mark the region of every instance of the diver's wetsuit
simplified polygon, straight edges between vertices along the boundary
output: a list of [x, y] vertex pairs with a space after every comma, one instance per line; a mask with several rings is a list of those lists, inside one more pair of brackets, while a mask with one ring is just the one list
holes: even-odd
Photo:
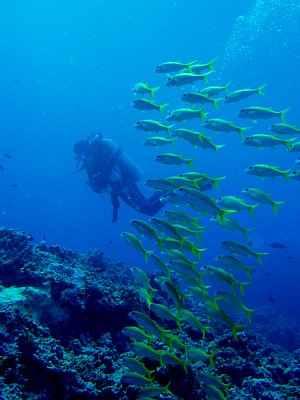
[[132, 159], [117, 146], [115, 142], [109, 139], [104, 139], [96, 136], [89, 144], [89, 151], [87, 157], [85, 157], [80, 169], [86, 169], [89, 180], [89, 184], [95, 192], [101, 194], [107, 192], [111, 197], [111, 201], [113, 205], [113, 222], [117, 221], [119, 204], [119, 197], [131, 207], [144, 214], [151, 216], [155, 215], [164, 205], [160, 200], [163, 192], [155, 192], [150, 198], [146, 199], [135, 183], [141, 178], [143, 172]]

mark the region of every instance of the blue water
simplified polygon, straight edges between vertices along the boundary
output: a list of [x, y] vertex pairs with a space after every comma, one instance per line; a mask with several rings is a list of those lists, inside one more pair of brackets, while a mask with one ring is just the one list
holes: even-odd
[[[209, 83], [224, 84], [231, 80], [231, 90], [265, 84], [266, 98], [255, 96], [243, 102], [243, 106], [260, 105], [280, 110], [291, 107], [287, 115], [288, 122], [299, 126], [300, 8], [299, 1], [263, 0], [172, 1], [168, 0], [94, 1], [14, 1], [2, 0], [0, 6], [1, 57], [0, 64], [1, 98], [0, 125], [0, 164], [6, 168], [0, 176], [1, 197], [0, 208], [0, 225], [21, 229], [32, 234], [36, 243], [42, 240], [81, 251], [100, 247], [114, 260], [145, 267], [142, 256], [121, 241], [120, 232], [132, 231], [128, 220], [142, 216], [122, 203], [118, 223], [111, 224], [111, 205], [108, 197], [99, 198], [87, 185], [85, 173], [74, 173], [73, 144], [98, 131], [113, 139], [144, 168], [146, 178], [172, 175], [187, 169], [155, 164], [154, 158], [158, 151], [143, 146], [144, 133], [133, 128], [134, 123], [141, 118], [155, 118], [154, 114], [143, 114], [131, 107], [133, 85], [138, 82], [148, 82], [150, 86], [162, 86], [155, 99], [160, 103], [170, 102], [170, 109], [180, 105], [181, 89], [164, 87], [165, 77], [154, 73], [155, 65], [165, 61], [191, 61], [196, 59], [206, 62], [217, 56], [216, 71]], [[247, 291], [248, 304], [255, 306], [270, 305], [280, 312], [297, 317], [300, 304], [299, 287], [300, 283], [299, 216], [300, 192], [299, 181], [287, 182], [281, 178], [261, 180], [243, 172], [250, 164], [263, 163], [296, 169], [294, 162], [300, 156], [281, 148], [260, 150], [244, 146], [239, 136], [207, 132], [219, 144], [227, 144], [218, 154], [193, 148], [179, 141], [176, 149], [163, 150], [197, 157], [196, 169], [212, 176], [226, 175], [227, 179], [221, 183], [221, 191], [212, 190], [211, 195], [241, 195], [242, 188], [256, 186], [270, 193], [275, 200], [285, 200], [276, 217], [268, 206], [257, 208], [254, 219], [242, 212], [237, 220], [243, 225], [257, 228], [249, 237], [256, 250], [271, 252], [262, 267], [258, 266], [251, 286]], [[203, 244], [207, 249], [203, 262], [212, 264], [216, 255], [223, 253], [218, 244], [224, 240], [245, 240], [240, 234], [225, 231], [212, 225], [206, 217], [204, 225], [208, 226]], [[231, 120], [242, 126], [252, 126], [251, 133], [262, 133], [270, 124], [264, 121], [256, 124], [235, 117], [242, 104], [222, 104], [219, 112], [208, 106], [209, 115]], [[273, 242], [282, 242], [288, 246], [280, 251], [268, 245]], [[150, 195], [152, 190], [144, 186], [143, 179], [139, 185], [144, 194]], [[196, 122], [186, 125], [199, 130]], [[1, 153], [11, 154], [10, 160]], [[270, 304], [269, 296], [276, 300]]]

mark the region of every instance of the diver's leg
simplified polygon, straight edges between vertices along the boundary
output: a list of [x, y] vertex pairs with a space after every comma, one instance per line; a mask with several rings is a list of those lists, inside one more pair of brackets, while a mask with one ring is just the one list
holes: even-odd
[[155, 215], [164, 205], [160, 200], [160, 198], [164, 192], [158, 191], [153, 194], [147, 201], [144, 196], [136, 185], [135, 183], [130, 185], [126, 185], [123, 189], [121, 193], [119, 193], [119, 197], [126, 203], [133, 208], [142, 213], [151, 216]]

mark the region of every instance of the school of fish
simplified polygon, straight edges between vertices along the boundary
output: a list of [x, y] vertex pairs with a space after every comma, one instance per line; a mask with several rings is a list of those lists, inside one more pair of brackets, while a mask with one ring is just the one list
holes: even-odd
[[[245, 99], [254, 101], [256, 95], [265, 97], [265, 85], [230, 91], [230, 84], [210, 86], [208, 81], [215, 72], [216, 58], [204, 64], [196, 61], [185, 63], [168, 61], [156, 66], [154, 72], [166, 75], [165, 91], [172, 91], [171, 87], [179, 87], [183, 89], [180, 101], [188, 105], [168, 111], [164, 122], [160, 119], [169, 103], [160, 104], [155, 101], [159, 87], [150, 87], [145, 83], [135, 83], [132, 93], [146, 97], [134, 100], [132, 106], [140, 111], [160, 115], [159, 119], [144, 118], [135, 123], [134, 128], [154, 135], [144, 138], [144, 145], [155, 147], [159, 151], [154, 162], [190, 169], [169, 177], [148, 179], [145, 185], [162, 192], [161, 201], [167, 204], [160, 216], [151, 217], [148, 221], [136, 219], [129, 221], [135, 232], [123, 232], [121, 236], [127, 244], [143, 254], [146, 262], [152, 262], [158, 272], [153, 284], [142, 268], [133, 267], [132, 272], [139, 287], [138, 292], [141, 302], [145, 303], [145, 312], [132, 311], [129, 315], [136, 325], [126, 327], [122, 332], [132, 340], [130, 347], [133, 356], [126, 359], [127, 372], [123, 375], [123, 383], [140, 387], [135, 398], [142, 399], [156, 398], [161, 394], [165, 393], [176, 398], [169, 388], [172, 384], [172, 377], [168, 385], [163, 386], [155, 382], [157, 369], [150, 370], [145, 366], [147, 358], [159, 367], [180, 366], [185, 373], [193, 362], [201, 362], [211, 366], [212, 373], [202, 372], [199, 378], [201, 388], [209, 399], [226, 399], [229, 385], [219, 376], [213, 373], [217, 351], [209, 352], [198, 343], [194, 345], [182, 335], [184, 325], [193, 331], [200, 331], [204, 340], [212, 325], [218, 324], [230, 328], [234, 339], [238, 340], [238, 331], [246, 325], [236, 322], [233, 315], [241, 312], [250, 324], [254, 310], [244, 304], [243, 297], [251, 281], [251, 273], [256, 267], [247, 265], [244, 260], [255, 260], [261, 265], [268, 252], [256, 252], [244, 242], [252, 228], [246, 228], [238, 222], [239, 213], [247, 212], [254, 218], [256, 208], [263, 205], [271, 206], [275, 215], [284, 201], [274, 199], [260, 187], [241, 188], [241, 192], [246, 198], [239, 197], [234, 194], [214, 198], [206, 191], [214, 187], [219, 190], [226, 176], [212, 177], [207, 173], [194, 170], [195, 158], [172, 152], [159, 152], [160, 147], [176, 146], [182, 140], [197, 148], [219, 152], [226, 145], [214, 143], [208, 132], [235, 135], [243, 144], [261, 149], [265, 147], [284, 146], [290, 152], [300, 153], [300, 128], [287, 123], [286, 118], [289, 108], [277, 110], [270, 107], [252, 106], [242, 107], [236, 116], [242, 120], [273, 120], [266, 133], [248, 135], [249, 126], [241, 126], [221, 118], [208, 118], [208, 113], [217, 112], [229, 103], [242, 103]], [[201, 264], [201, 254], [208, 249], [201, 248], [201, 243], [206, 227], [201, 224], [208, 215], [208, 223], [213, 223], [222, 229], [241, 233], [241, 241], [223, 240], [219, 246], [227, 252], [217, 256], [210, 266]], [[300, 180], [300, 171], [293, 168], [285, 170], [277, 166], [265, 164], [252, 164], [244, 172], [263, 179], [282, 177], [288, 180]], [[194, 120], [202, 129], [198, 131], [187, 129], [183, 123], [188, 120]], [[195, 300], [199, 312], [192, 312], [189, 305]], [[153, 249], [146, 248], [144, 242], [153, 243]], [[216, 292], [213, 281], [223, 288]], [[244, 274], [244, 280], [237, 280], [236, 275]], [[159, 301], [163, 294], [165, 302]], [[300, 165], [299, 157], [295, 165]]]

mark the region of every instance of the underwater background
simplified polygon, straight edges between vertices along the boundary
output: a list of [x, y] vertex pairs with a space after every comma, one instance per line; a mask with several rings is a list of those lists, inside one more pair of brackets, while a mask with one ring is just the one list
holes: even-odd
[[[205, 1], [200, 0], [178, 1], [164, 0], [98, 1], [94, 0], [72, 1], [2, 0], [0, 6], [1, 57], [0, 65], [1, 99], [0, 124], [0, 163], [3, 167], [0, 177], [0, 226], [15, 228], [32, 235], [35, 245], [42, 241], [81, 252], [91, 249], [103, 249], [105, 255], [114, 261], [151, 271], [153, 265], [145, 264], [143, 256], [125, 244], [120, 236], [123, 231], [132, 231], [129, 222], [133, 218], [149, 219], [122, 203], [117, 223], [112, 224], [112, 207], [108, 196], [100, 197], [86, 185], [87, 178], [84, 171], [75, 174], [74, 143], [100, 131], [105, 137], [114, 139], [144, 170], [145, 174], [138, 187], [148, 196], [154, 191], [143, 184], [145, 179], [156, 177], [164, 177], [181, 172], [181, 168], [156, 163], [154, 159], [160, 150], [142, 145], [146, 134], [133, 128], [136, 121], [149, 116], [131, 107], [134, 96], [131, 88], [138, 82], [146, 82], [152, 87], [161, 86], [155, 97], [159, 104], [168, 102], [170, 111], [180, 105], [181, 89], [165, 87], [166, 76], [154, 73], [155, 66], [166, 61], [207, 62], [218, 56], [214, 65], [216, 70], [209, 78], [209, 84], [224, 85], [230, 82], [230, 90], [266, 85], [264, 89], [266, 97], [257, 96], [243, 101], [243, 106], [257, 105], [282, 110], [291, 107], [286, 116], [288, 124], [300, 126], [299, 107], [300, 33], [300, 3], [296, 0], [223, 0]], [[300, 323], [300, 240], [299, 216], [300, 194], [299, 180], [263, 179], [244, 173], [250, 164], [263, 163], [278, 166], [282, 169], [300, 169], [295, 163], [300, 154], [289, 152], [283, 147], [259, 149], [242, 145], [239, 135], [219, 134], [215, 142], [227, 145], [217, 153], [195, 149], [182, 141], [169, 151], [196, 158], [195, 169], [215, 177], [227, 176], [220, 184], [221, 190], [211, 189], [209, 196], [231, 195], [242, 196], [241, 190], [246, 187], [259, 187], [270, 194], [273, 199], [286, 202], [278, 208], [278, 216], [267, 206], [257, 207], [254, 219], [246, 213], [238, 216], [240, 224], [256, 229], [249, 233], [248, 243], [254, 250], [271, 253], [264, 259], [264, 267], [257, 266], [245, 298], [251, 308], [270, 307], [277, 313], [292, 317]], [[202, 263], [212, 263], [215, 257], [222, 252], [218, 244], [224, 240], [240, 240], [241, 234], [220, 229], [205, 221], [207, 227], [201, 247], [207, 247]], [[240, 120], [235, 116], [241, 108], [240, 103], [221, 104], [218, 112], [208, 106], [209, 117], [217, 116], [251, 128], [248, 133], [262, 133], [270, 126], [269, 121], [256, 124], [248, 120]], [[194, 122], [188, 126], [201, 130], [201, 126]], [[272, 242], [283, 244], [282, 248], [271, 247]]]
[[[7, 169], [0, 175], [1, 195], [0, 224], [7, 227], [15, 227], [32, 234], [36, 243], [42, 240], [82, 251], [93, 248], [101, 248], [113, 259], [135, 264], [144, 263], [143, 258], [120, 239], [121, 232], [129, 230], [129, 220], [142, 216], [122, 203], [117, 223], [111, 224], [112, 214], [109, 196], [101, 198], [86, 185], [87, 178], [84, 171], [76, 174], [73, 147], [75, 142], [99, 131], [116, 142], [144, 168], [145, 178], [167, 176], [179, 169], [155, 163], [154, 158], [158, 151], [143, 145], [144, 134], [133, 127], [135, 121], [148, 116], [131, 107], [133, 84], [142, 81], [152, 86], [161, 86], [159, 103], [172, 98], [174, 106], [179, 106], [180, 89], [164, 87], [165, 77], [154, 73], [155, 66], [163, 61], [176, 60], [187, 62], [198, 59], [204, 63], [218, 56], [210, 83], [225, 84], [230, 81], [232, 90], [265, 85], [266, 98], [250, 99], [242, 104], [271, 106], [278, 111], [290, 107], [287, 117], [288, 123], [299, 125], [299, 87], [300, 47], [299, 43], [300, 5], [298, 1], [214, 1], [213, 5], [208, 1], [88, 1], [42, 2], [32, 1], [1, 2], [0, 25], [2, 41], [0, 72], [2, 98], [0, 118], [2, 131], [0, 141], [1, 150], [12, 155], [10, 160], [1, 155], [0, 163]], [[218, 143], [226, 143], [226, 149], [218, 154], [198, 149], [196, 168], [213, 176], [228, 176], [222, 184], [222, 194], [240, 195], [241, 188], [259, 183], [274, 199], [286, 201], [276, 217], [268, 207], [258, 207], [255, 219], [244, 217], [246, 225], [257, 228], [250, 237], [258, 249], [271, 252], [263, 270], [258, 270], [248, 296], [253, 296], [254, 306], [268, 302], [269, 295], [277, 301], [272, 306], [297, 318], [300, 305], [299, 234], [299, 215], [300, 193], [298, 180], [290, 183], [280, 178], [262, 181], [243, 172], [250, 164], [263, 163], [279, 166], [284, 169], [293, 167], [298, 153], [289, 154], [283, 147], [260, 150], [240, 144], [238, 137], [231, 141], [228, 134], [221, 134]], [[204, 247], [209, 249], [209, 258], [220, 253], [217, 243], [236, 235], [210, 226], [205, 235]], [[232, 105], [221, 105], [220, 117], [231, 120], [241, 107], [236, 103]], [[288, 248], [281, 250], [267, 247], [271, 242], [283, 242]], [[179, 153], [192, 154], [190, 147], [180, 144]], [[153, 191], [143, 185], [143, 179], [138, 185], [145, 194]], [[252, 126], [258, 131], [252, 122], [242, 120], [242, 126]]]

